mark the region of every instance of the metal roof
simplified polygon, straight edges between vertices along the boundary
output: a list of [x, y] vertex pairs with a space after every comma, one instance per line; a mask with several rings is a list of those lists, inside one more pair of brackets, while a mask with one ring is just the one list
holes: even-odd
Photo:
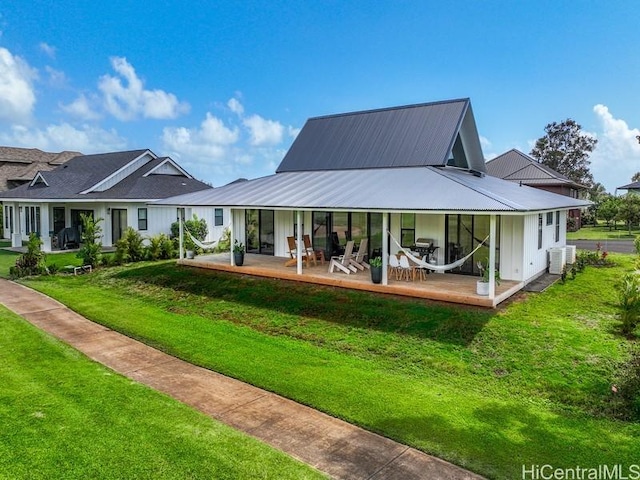
[[279, 166], [277, 172], [383, 168], [418, 166], [444, 166], [450, 158], [454, 143], [470, 105], [469, 99], [454, 100], [310, 118], [305, 124]]
[[218, 188], [153, 202], [156, 205], [197, 206], [318, 210], [444, 211], [519, 212], [571, 208], [587, 206], [587, 202], [506, 181], [490, 176], [478, 177], [464, 170], [448, 167], [413, 167], [409, 168], [378, 168], [359, 170], [327, 170], [315, 172], [285, 172]]
[[532, 158], [516, 149], [512, 149], [486, 163], [487, 173], [492, 176], [516, 182], [521, 182], [527, 185], [567, 185], [577, 188], [587, 188], [575, 182], [567, 177]]
[[626, 186], [617, 187], [617, 189], [636, 190], [640, 190], [640, 181], [636, 182], [635, 182], [625, 185]]

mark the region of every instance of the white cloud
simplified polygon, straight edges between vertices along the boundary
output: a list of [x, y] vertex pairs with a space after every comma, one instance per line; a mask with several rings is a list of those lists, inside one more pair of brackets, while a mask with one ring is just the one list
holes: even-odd
[[640, 146], [636, 137], [640, 132], [639, 128], [630, 128], [624, 120], [614, 118], [606, 105], [598, 104], [592, 108], [602, 127], [602, 132], [594, 134], [598, 139], [598, 143], [590, 158], [591, 162], [591, 168], [595, 181], [604, 184], [608, 191], [612, 192], [618, 187], [631, 182], [632, 175], [640, 170]]
[[49, 66], [46, 66], [45, 69], [48, 75], [48, 80], [50, 85], [55, 86], [53, 87], [61, 88], [66, 86], [67, 80], [65, 73], [61, 71], [55, 69]]
[[10, 51], [4, 48], [0, 47], [0, 118], [13, 122], [21, 123], [29, 120], [36, 102], [36, 97], [34, 91], [32, 82], [37, 76], [36, 70], [31, 68], [24, 60], [17, 56], [12, 55]]
[[301, 128], [294, 127], [290, 126], [288, 126], [288, 134], [291, 138], [295, 139], [297, 137], [301, 130]]
[[119, 76], [104, 75], [100, 78], [98, 86], [104, 97], [104, 107], [112, 115], [122, 121], [132, 120], [140, 116], [153, 119], [168, 119], [175, 118], [189, 110], [189, 105], [185, 102], [180, 102], [175, 95], [158, 89], [154, 90], [145, 90], [143, 81], [138, 77], [132, 65], [127, 62], [126, 58], [114, 57], [110, 59], [112, 66]]
[[91, 103], [87, 97], [82, 93], [78, 98], [69, 104], [61, 104], [60, 107], [62, 110], [74, 116], [83, 120], [95, 120], [101, 118], [101, 115], [92, 107]]
[[185, 155], [203, 161], [211, 160], [216, 161], [224, 160], [229, 151], [229, 147], [237, 142], [239, 138], [239, 129], [226, 127], [223, 121], [208, 112], [199, 128], [191, 129], [183, 127], [167, 127], [163, 129], [162, 139], [164, 146], [179, 156]]
[[242, 116], [244, 112], [244, 108], [243, 106], [238, 99], [234, 98], [231, 98], [227, 103], [228, 108], [239, 116]]
[[280, 122], [266, 119], [258, 115], [255, 114], [243, 120], [243, 124], [248, 128], [250, 135], [250, 144], [256, 146], [271, 145], [275, 145], [283, 141], [284, 127]]
[[86, 154], [91, 153], [123, 150], [127, 144], [126, 140], [119, 136], [115, 130], [108, 130], [86, 125], [79, 128], [74, 127], [67, 123], [49, 125], [43, 129], [29, 129], [23, 126], [13, 126], [10, 132], [0, 133], [0, 143], [39, 149], [50, 151], [75, 150]]
[[42, 41], [39, 45], [40, 50], [48, 56], [53, 59], [56, 55], [56, 48]]

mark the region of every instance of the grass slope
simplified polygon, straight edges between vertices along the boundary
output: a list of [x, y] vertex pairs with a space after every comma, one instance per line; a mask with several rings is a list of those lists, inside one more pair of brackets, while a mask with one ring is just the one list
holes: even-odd
[[583, 226], [580, 230], [573, 232], [567, 232], [567, 240], [596, 240], [619, 239], [633, 239], [638, 235], [640, 235], [640, 229], [633, 227], [630, 234], [626, 225], [617, 225], [611, 229], [602, 223], [596, 226]]
[[547, 464], [563, 466], [633, 463], [640, 455], [640, 425], [608, 419], [611, 384], [619, 380], [620, 365], [629, 358], [632, 346], [615, 335], [614, 282], [631, 263], [630, 257], [614, 256], [623, 266], [606, 269], [588, 268], [579, 278], [496, 312], [376, 296], [362, 293], [181, 268], [169, 262], [103, 271], [94, 276], [43, 278], [26, 282], [65, 303], [90, 318], [192, 362], [276, 392], [457, 463], [492, 478], [520, 478], [522, 464]]
[[134, 478], [230, 478], [324, 478], [318, 473], [273, 449], [212, 420], [169, 398], [115, 374], [41, 332], [0, 306], [0, 426], [0, 478], [54, 478], [58, 479], [95, 478], [107, 479]]

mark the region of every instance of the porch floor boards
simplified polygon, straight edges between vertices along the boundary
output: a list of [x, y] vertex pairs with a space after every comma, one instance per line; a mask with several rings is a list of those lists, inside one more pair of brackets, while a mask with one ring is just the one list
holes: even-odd
[[419, 298], [492, 308], [513, 295], [524, 286], [521, 282], [503, 280], [497, 288], [494, 300], [476, 294], [476, 283], [479, 277], [446, 273], [433, 273], [428, 275], [426, 281], [418, 280], [413, 281], [397, 280], [391, 275], [388, 280], [388, 285], [373, 284], [368, 270], [348, 275], [341, 272], [328, 273], [329, 262], [321, 265], [306, 267], [304, 263], [302, 276], [297, 274], [296, 266], [286, 267], [287, 258], [250, 254], [245, 254], [244, 265], [240, 267], [230, 266], [230, 253], [198, 256], [194, 259], [186, 259], [178, 260], [178, 264], [187, 266], [280, 279], [366, 291]]

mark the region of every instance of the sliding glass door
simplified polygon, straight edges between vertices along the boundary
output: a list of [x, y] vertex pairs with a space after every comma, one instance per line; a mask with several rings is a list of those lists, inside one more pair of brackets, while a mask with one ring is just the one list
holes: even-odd
[[[447, 246], [445, 263], [451, 263], [467, 255], [482, 242], [489, 235], [490, 223], [490, 217], [487, 215], [446, 215], [445, 220], [446, 235], [445, 242]], [[455, 269], [452, 273], [479, 274], [477, 263], [478, 261], [487, 262], [489, 255], [489, 246], [488, 241], [474, 253], [473, 257], [466, 261], [459, 269]], [[500, 217], [497, 217], [496, 234], [496, 268], [499, 268], [500, 222]]]
[[245, 230], [246, 234], [245, 243], [247, 252], [268, 255], [274, 255], [274, 235], [275, 231], [274, 218], [274, 210], [269, 210], [247, 209], [245, 212]]

